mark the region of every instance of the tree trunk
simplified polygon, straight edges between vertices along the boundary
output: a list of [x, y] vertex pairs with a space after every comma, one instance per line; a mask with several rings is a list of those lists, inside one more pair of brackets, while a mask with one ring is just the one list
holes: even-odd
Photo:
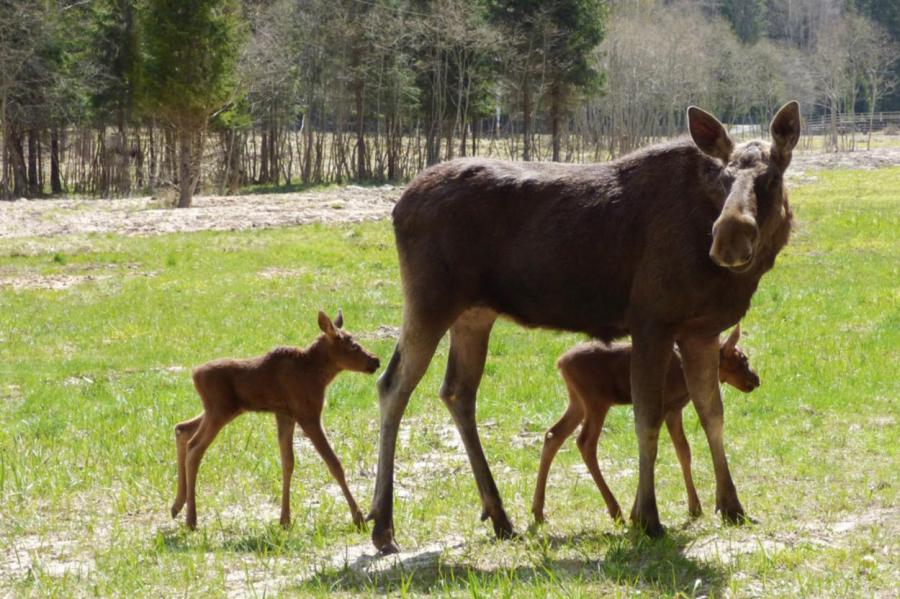
[[356, 132], [357, 140], [356, 144], [357, 156], [357, 180], [362, 181], [367, 178], [366, 159], [366, 147], [364, 133], [364, 99], [363, 95], [364, 87], [364, 82], [358, 73], [354, 87], [355, 102], [357, 117], [357, 123]]
[[531, 99], [528, 76], [524, 78], [523, 91], [523, 161], [531, 161]]
[[8, 149], [10, 156], [13, 178], [13, 196], [17, 198], [25, 197], [26, 193], [26, 171], [24, 155], [22, 144], [21, 136], [16, 130], [11, 128], [10, 133]]
[[179, 197], [177, 205], [178, 208], [187, 208], [191, 206], [193, 188], [192, 165], [192, 149], [193, 135], [191, 131], [185, 128], [179, 132]]
[[260, 167], [257, 182], [261, 184], [269, 182], [269, 154], [268, 129], [264, 127], [262, 131], [260, 157]]
[[34, 130], [30, 129], [27, 134], [28, 162], [27, 178], [28, 182], [28, 193], [29, 197], [33, 197], [39, 194], [37, 156], [36, 135]]
[[555, 163], [560, 161], [560, 133], [561, 105], [562, 97], [560, 84], [558, 82], [553, 84], [551, 92], [551, 108], [550, 106], [551, 118], [552, 146], [552, 159]]
[[50, 131], [51, 139], [51, 155], [50, 176], [51, 192], [54, 194], [60, 194], [62, 191], [62, 186], [60, 176], [59, 134], [58, 128], [54, 127]]

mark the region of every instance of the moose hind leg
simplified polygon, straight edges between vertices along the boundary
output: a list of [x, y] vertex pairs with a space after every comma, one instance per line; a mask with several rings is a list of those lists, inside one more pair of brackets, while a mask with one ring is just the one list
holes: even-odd
[[372, 541], [377, 550], [385, 554], [399, 551], [394, 542], [393, 517], [393, 484], [395, 451], [400, 422], [412, 392], [424, 374], [438, 344], [449, 325], [438, 324], [437, 319], [426, 316], [416, 317], [410, 315], [414, 313], [408, 306], [397, 347], [386, 369], [378, 381], [380, 409], [380, 432], [378, 466], [371, 510], [367, 518], [374, 521]]
[[598, 442], [606, 416], [610, 406], [603, 404], [593, 408], [597, 411], [588, 414], [577, 440], [577, 444], [583, 460], [591, 475], [606, 504], [609, 515], [616, 522], [622, 521], [621, 509], [615, 497], [609, 488], [602, 474], [597, 457]]
[[682, 472], [685, 483], [688, 500], [688, 509], [691, 517], [699, 517], [702, 513], [701, 504], [692, 478], [691, 461], [691, 453], [689, 444], [684, 431], [681, 410], [674, 410], [666, 415], [665, 420]]
[[482, 502], [482, 521], [490, 517], [497, 538], [509, 538], [513, 536], [513, 527], [502, 505], [502, 501], [486, 460], [477, 430], [475, 409], [477, 389], [483, 373], [490, 333], [496, 314], [486, 310], [473, 309], [463, 314], [450, 328], [450, 348], [447, 368], [440, 395], [454, 420], [466, 450]]
[[564, 415], [545, 433], [538, 473], [532, 504], [532, 512], [536, 523], [544, 523], [544, 509], [547, 481], [551, 465], [564, 441], [569, 437], [583, 419], [584, 415], [580, 402], [575, 396], [571, 386], [569, 386], [570, 402]]
[[172, 519], [178, 516], [186, 501], [186, 468], [187, 446], [188, 441], [196, 432], [203, 418], [203, 414], [189, 420], [181, 423], [175, 426], [176, 444], [177, 474], [177, 482], [176, 497], [171, 508]]
[[295, 460], [293, 448], [293, 439], [295, 424], [292, 417], [282, 414], [275, 415], [277, 425], [279, 446], [282, 468], [282, 496], [280, 522], [282, 527], [288, 528], [291, 522], [290, 499], [290, 486], [295, 464]]

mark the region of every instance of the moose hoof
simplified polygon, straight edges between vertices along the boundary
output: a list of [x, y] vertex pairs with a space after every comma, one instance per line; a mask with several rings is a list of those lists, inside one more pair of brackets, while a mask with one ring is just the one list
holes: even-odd
[[502, 540], [506, 540], [516, 538], [517, 536], [510, 521], [508, 519], [504, 513], [501, 518], [492, 518], [493, 529], [497, 538]]
[[171, 508], [171, 516], [174, 520], [177, 517], [181, 510], [183, 506], [183, 504], [175, 503]]
[[534, 519], [534, 523], [540, 525], [544, 524], [545, 522], [545, 517], [543, 511], [534, 511], [533, 513]]
[[739, 502], [736, 501], [732, 503], [721, 502], [717, 504], [716, 511], [721, 513], [723, 520], [732, 524], [741, 524], [746, 522], [749, 520]]
[[394, 543], [393, 530], [391, 526], [382, 525], [376, 521], [372, 534], [372, 540], [374, 547], [382, 554], [388, 554], [397, 553], [400, 551]]
[[290, 529], [291, 525], [291, 520], [288, 516], [287, 518], [282, 517], [279, 522], [281, 527], [286, 530]]
[[657, 518], [650, 520], [641, 519], [633, 509], [632, 514], [632, 525], [649, 537], [655, 539], [663, 537], [665, 533], [665, 529]]

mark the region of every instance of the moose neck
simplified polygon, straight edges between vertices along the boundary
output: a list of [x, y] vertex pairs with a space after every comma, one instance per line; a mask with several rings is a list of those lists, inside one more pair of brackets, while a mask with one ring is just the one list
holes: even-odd
[[304, 351], [308, 358], [313, 375], [321, 384], [323, 388], [328, 386], [331, 382], [342, 369], [334, 361], [329, 354], [328, 347], [329, 342], [325, 335], [321, 335], [309, 346]]

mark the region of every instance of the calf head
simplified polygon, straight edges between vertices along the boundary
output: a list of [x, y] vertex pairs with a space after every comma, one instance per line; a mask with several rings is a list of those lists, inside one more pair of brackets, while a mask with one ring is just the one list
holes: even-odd
[[750, 367], [748, 358], [737, 345], [740, 335], [740, 324], [738, 324], [729, 336], [720, 346], [719, 375], [720, 382], [725, 382], [745, 393], [751, 392], [760, 385], [760, 379], [756, 372]]
[[794, 101], [783, 106], [770, 123], [771, 143], [757, 140], [735, 145], [722, 125], [714, 116], [696, 107], [688, 108], [688, 123], [691, 136], [701, 151], [722, 161], [724, 168], [720, 179], [727, 193], [721, 213], [713, 225], [710, 258], [718, 265], [734, 272], [744, 272], [753, 268], [761, 246], [790, 216], [783, 180], [783, 175], [789, 164], [800, 133], [800, 116], [798, 103]]
[[343, 322], [342, 312], [339, 310], [333, 322], [322, 310], [318, 314], [318, 324], [324, 335], [329, 358], [341, 369], [359, 372], [373, 373], [381, 366], [378, 358], [358, 344], [348, 332], [342, 330]]

